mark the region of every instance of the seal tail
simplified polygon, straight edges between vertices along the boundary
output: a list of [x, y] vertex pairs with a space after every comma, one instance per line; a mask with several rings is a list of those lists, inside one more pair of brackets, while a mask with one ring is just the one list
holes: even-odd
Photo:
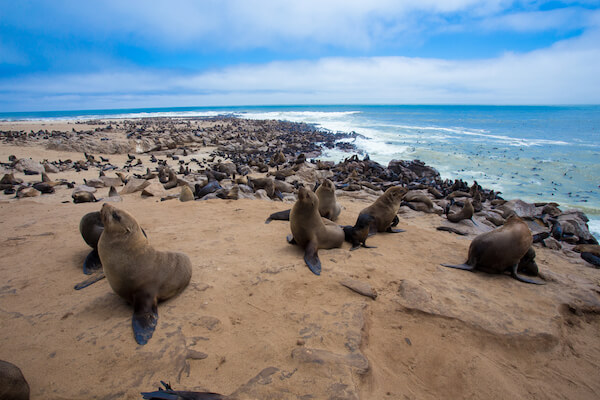
[[537, 281], [523, 277], [517, 273], [518, 264], [515, 264], [512, 268], [511, 272], [511, 276], [515, 279], [519, 281], [531, 284], [541, 285], [545, 285], [545, 282]]
[[465, 263], [463, 264], [455, 265], [445, 264], [441, 264], [442, 266], [452, 268], [470, 271], [474, 271], [475, 269], [476, 268]]
[[99, 271], [99, 272], [93, 275], [89, 278], [85, 280], [74, 286], [75, 291], [76, 290], [80, 290], [89, 286], [95, 283], [100, 280], [104, 279], [105, 275], [103, 271]]

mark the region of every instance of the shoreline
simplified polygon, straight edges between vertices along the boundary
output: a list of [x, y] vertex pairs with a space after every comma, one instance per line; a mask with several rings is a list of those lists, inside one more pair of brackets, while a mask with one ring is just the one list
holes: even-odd
[[[0, 321], [1, 358], [19, 365], [31, 387], [33, 398], [140, 398], [139, 392], [155, 390], [162, 379], [178, 390], [205, 390], [236, 395], [239, 399], [360, 398], [473, 398], [540, 397], [595, 398], [600, 393], [597, 332], [600, 327], [600, 272], [574, 253], [573, 236], [547, 237], [534, 245], [544, 286], [527, 285], [509, 277], [441, 268], [440, 263], [463, 263], [472, 237], [496, 227], [510, 211], [529, 215], [528, 223], [538, 236], [554, 226], [540, 215], [550, 204], [505, 203], [485, 187], [473, 189], [485, 198], [481, 214], [453, 225], [443, 214], [451, 195], [458, 204], [469, 198], [455, 193], [473, 187], [462, 182], [445, 182], [434, 169], [416, 161], [398, 161], [385, 166], [349, 154], [344, 163], [310, 162], [319, 142], [335, 148], [338, 136], [321, 133], [306, 125], [277, 121], [217, 120], [187, 121], [143, 120], [77, 124], [33, 125], [34, 135], [2, 134], [0, 148], [1, 174], [10, 173], [24, 182], [13, 186], [22, 193], [41, 180], [41, 174], [28, 175], [13, 168], [21, 157], [34, 159], [28, 168], [42, 168], [56, 185], [55, 192], [22, 199], [0, 193], [0, 251], [3, 255]], [[72, 287], [83, 280], [82, 263], [89, 251], [77, 228], [84, 213], [97, 211], [104, 200], [133, 214], [156, 249], [186, 252], [193, 264], [192, 282], [181, 295], [158, 305], [159, 323], [152, 339], [144, 346], [136, 346], [131, 331], [131, 307], [113, 293], [105, 279], [79, 292]], [[349, 242], [340, 248], [318, 251], [324, 268], [321, 276], [314, 276], [305, 265], [302, 250], [285, 242], [290, 230], [288, 221], [264, 222], [271, 213], [292, 207], [298, 183], [312, 188], [316, 180], [328, 177], [337, 185], [336, 196], [343, 209], [337, 224], [353, 225], [360, 210], [371, 204], [388, 186], [405, 185], [415, 197], [399, 208], [399, 225], [406, 233], [374, 235], [367, 243], [378, 248], [349, 251]], [[75, 204], [71, 196], [85, 181], [103, 201]], [[220, 188], [194, 201], [178, 201], [182, 188], [190, 187], [196, 195], [211, 182], [219, 182]], [[377, 291], [376, 300], [360, 295], [339, 283], [355, 280]], [[176, 175], [175, 187], [166, 189], [156, 175], [168, 165]], [[582, 216], [563, 210], [555, 217], [563, 222], [563, 234], [568, 233], [567, 223]], [[463, 236], [437, 230], [439, 226], [454, 227], [467, 235]], [[125, 187], [140, 180], [144, 188], [126, 194]], [[111, 200], [107, 183], [115, 184], [121, 197]], [[445, 196], [436, 199], [435, 187]]]

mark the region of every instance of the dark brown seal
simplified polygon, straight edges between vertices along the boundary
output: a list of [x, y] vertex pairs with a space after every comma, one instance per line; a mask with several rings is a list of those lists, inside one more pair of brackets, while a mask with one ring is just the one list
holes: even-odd
[[351, 251], [357, 249], [361, 246], [367, 248], [377, 248], [375, 247], [366, 245], [366, 240], [369, 235], [370, 226], [373, 221], [374, 223], [374, 217], [368, 214], [362, 214], [358, 216], [355, 226], [342, 226], [345, 234], [345, 240], [352, 244]]
[[0, 399], [5, 400], [29, 400], [30, 396], [30, 388], [21, 370], [15, 365], [6, 361], [0, 360]]
[[397, 213], [404, 195], [405, 195], [408, 189], [398, 186], [394, 186], [387, 189], [384, 194], [379, 197], [372, 205], [364, 209], [360, 213], [359, 215], [368, 214], [374, 217], [374, 219], [370, 224], [370, 233], [381, 232], [393, 232], [391, 233], [404, 232], [400, 229], [393, 229], [392, 225], [397, 217]]
[[494, 274], [502, 274], [509, 270], [513, 278], [523, 282], [535, 284], [544, 284], [543, 282], [535, 281], [518, 275], [519, 264], [523, 263], [521, 267], [524, 272], [537, 274], [537, 265], [534, 260], [535, 253], [531, 247], [533, 240], [531, 233], [526, 223], [514, 214], [506, 222], [503, 226], [494, 230], [477, 236], [470, 244], [467, 261], [463, 264], [459, 265], [442, 264], [443, 266], [471, 271], [478, 270]]
[[292, 208], [290, 214], [290, 227], [293, 235], [288, 236], [288, 241], [292, 244], [297, 244], [304, 248], [305, 252], [304, 259], [310, 270], [317, 275], [320, 275], [321, 269], [321, 263], [318, 256], [318, 249], [328, 249], [340, 247], [344, 241], [345, 235], [343, 229], [334, 223], [321, 217], [319, 213], [319, 201], [315, 193], [308, 189], [301, 187], [298, 192], [298, 199]]
[[113, 290], [120, 296], [133, 305], [134, 311], [132, 322], [133, 330], [137, 343], [143, 345], [151, 338], [157, 323], [158, 316], [157, 309], [157, 302], [171, 298], [183, 291], [191, 279], [192, 269], [189, 257], [182, 253], [157, 251], [151, 246], [135, 218], [128, 213], [105, 202], [101, 210], [101, 218], [104, 228], [98, 244], [98, 252], [108, 281]]

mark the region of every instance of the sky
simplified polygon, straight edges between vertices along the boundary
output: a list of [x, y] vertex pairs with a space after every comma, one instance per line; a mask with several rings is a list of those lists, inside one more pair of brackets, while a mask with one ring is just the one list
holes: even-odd
[[600, 0], [565, 1], [443, 0], [194, 0], [108, 0], [86, 1], [75, 0], [19, 1], [0, 0], [0, 112], [166, 107], [256, 105], [361, 104], [600, 104]]

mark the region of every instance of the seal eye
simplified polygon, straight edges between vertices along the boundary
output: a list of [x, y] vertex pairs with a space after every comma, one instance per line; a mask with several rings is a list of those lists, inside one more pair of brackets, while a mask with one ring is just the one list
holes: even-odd
[[120, 221], [121, 219], [121, 218], [118, 214], [117, 212], [113, 212], [112, 215], [113, 219], [117, 220], [115, 221]]

